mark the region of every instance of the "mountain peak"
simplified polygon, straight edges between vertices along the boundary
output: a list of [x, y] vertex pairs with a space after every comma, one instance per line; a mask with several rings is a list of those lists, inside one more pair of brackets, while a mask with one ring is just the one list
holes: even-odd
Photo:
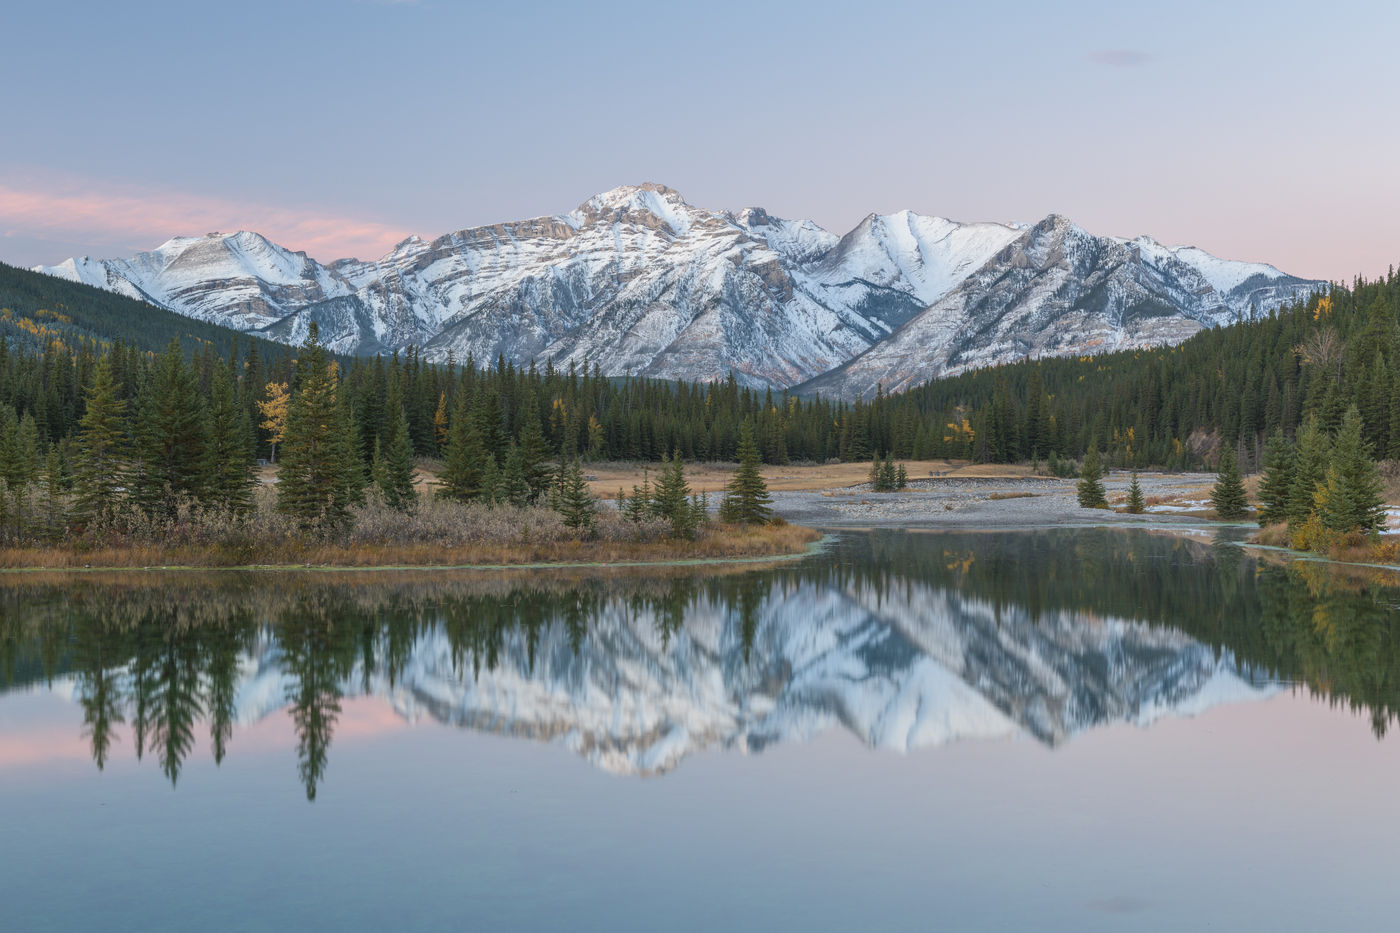
[[619, 186], [594, 196], [579, 206], [569, 217], [581, 224], [631, 222], [654, 228], [665, 226], [675, 235], [683, 235], [689, 228], [694, 210], [676, 190], [657, 183], [645, 182], [638, 185]]
[[1034, 225], [1033, 229], [1044, 231], [1070, 229], [1078, 226], [1066, 215], [1058, 212], [1051, 212], [1040, 221]]
[[[325, 266], [249, 231], [174, 238], [158, 249], [123, 259], [71, 261], [43, 271], [141, 298], [182, 313], [295, 344], [314, 319], [339, 353], [378, 353], [419, 345], [428, 359], [505, 356], [513, 361], [596, 362], [603, 373], [708, 380], [732, 371], [749, 386], [791, 387], [831, 375], [830, 386], [846, 397], [911, 384], [960, 368], [1109, 347], [1180, 341], [1196, 329], [1276, 306], [1320, 286], [1260, 264], [1227, 262], [1192, 248], [1093, 236], [1056, 212], [1031, 225], [958, 222], [908, 211], [870, 215], [841, 238], [809, 220], [785, 219], [753, 205], [734, 214], [692, 206], [673, 188], [649, 182], [604, 190], [568, 213], [464, 230], [428, 241], [409, 236], [380, 262], [344, 261]], [[1148, 305], [1164, 311], [1144, 324], [1127, 312]]]
[[736, 216], [738, 222], [743, 226], [748, 227], [767, 226], [773, 223], [773, 219], [764, 208], [756, 206], [742, 208]]

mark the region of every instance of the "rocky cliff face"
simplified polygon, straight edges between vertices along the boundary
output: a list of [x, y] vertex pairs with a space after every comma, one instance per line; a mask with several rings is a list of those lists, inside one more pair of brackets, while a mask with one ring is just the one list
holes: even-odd
[[840, 238], [812, 223], [775, 218], [759, 207], [732, 213], [697, 208], [663, 185], [615, 188], [562, 215], [460, 230], [428, 241], [410, 237], [378, 261], [340, 260], [326, 266], [248, 232], [177, 238], [128, 260], [72, 259], [41, 271], [111, 289], [199, 318], [293, 343], [303, 340], [313, 320], [332, 350], [368, 354], [419, 345], [428, 359], [543, 361], [599, 367], [604, 374], [709, 380], [734, 372], [747, 385], [815, 388], [848, 396], [904, 387], [943, 373], [1040, 354], [1078, 353], [1179, 341], [1198, 329], [1269, 309], [1322, 286], [1263, 265], [1222, 261], [1194, 248], [1168, 249], [1147, 238], [1129, 241], [1092, 236], [1056, 214], [1033, 226], [989, 223], [964, 224], [905, 212], [871, 216]]

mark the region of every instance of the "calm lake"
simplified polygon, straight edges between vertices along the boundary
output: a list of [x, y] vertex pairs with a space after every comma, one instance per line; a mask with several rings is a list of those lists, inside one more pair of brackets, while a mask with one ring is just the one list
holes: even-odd
[[846, 532], [819, 555], [778, 565], [636, 572], [131, 573], [0, 576], [0, 927], [9, 930], [932, 930], [1391, 929], [1400, 910], [1400, 743], [1400, 579], [1388, 573], [1258, 559], [1228, 540], [1137, 530], [1084, 528], [1010, 533]]

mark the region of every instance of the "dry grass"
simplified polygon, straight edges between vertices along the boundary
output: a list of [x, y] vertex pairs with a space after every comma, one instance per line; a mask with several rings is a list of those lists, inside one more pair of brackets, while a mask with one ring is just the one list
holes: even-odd
[[1400, 558], [1400, 541], [1373, 538], [1359, 531], [1342, 534], [1324, 532], [1317, 523], [1310, 522], [1301, 529], [1291, 530], [1287, 524], [1282, 523], [1266, 525], [1253, 539], [1254, 543], [1269, 546], [1312, 551], [1335, 561], [1346, 563], [1370, 563], [1395, 564]]
[[456, 503], [427, 497], [413, 514], [392, 511], [375, 498], [353, 510], [350, 525], [332, 534], [307, 534], [273, 508], [273, 493], [265, 488], [258, 493], [256, 507], [244, 517], [186, 509], [170, 519], [155, 521], [134, 514], [56, 543], [15, 541], [0, 550], [0, 568], [309, 566], [346, 567], [508, 565], [561, 562], [599, 564], [622, 562], [754, 558], [797, 553], [821, 536], [815, 531], [781, 522], [759, 527], [706, 524], [692, 541], [669, 538], [666, 522], [654, 520], [632, 523], [611, 509], [599, 510], [597, 535], [585, 540], [564, 525], [557, 514], [544, 507], [521, 508]]
[[1015, 499], [1038, 497], [1038, 493], [1026, 492], [997, 492], [989, 495], [988, 498], [993, 501], [999, 501]]

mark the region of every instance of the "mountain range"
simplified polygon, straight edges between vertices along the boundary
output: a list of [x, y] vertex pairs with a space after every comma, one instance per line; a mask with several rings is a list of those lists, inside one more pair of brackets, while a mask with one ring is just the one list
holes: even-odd
[[411, 236], [378, 260], [342, 259], [326, 265], [251, 232], [179, 237], [128, 259], [75, 258], [37, 271], [115, 291], [191, 317], [288, 343], [300, 343], [314, 320], [325, 343], [337, 352], [371, 354], [418, 346], [427, 360], [535, 362], [599, 367], [603, 374], [708, 380], [732, 373], [745, 384], [853, 397], [904, 389], [941, 375], [1033, 356], [1084, 354], [1179, 342], [1199, 330], [1263, 313], [1327, 286], [1262, 264], [1221, 260], [1195, 247], [1166, 247], [1153, 240], [1094, 236], [1057, 213], [1035, 223], [963, 223], [907, 212], [870, 216], [841, 237], [810, 221], [781, 219], [757, 207], [734, 212], [696, 208], [667, 186], [645, 184], [612, 189], [561, 215], [459, 230], [428, 241]]

